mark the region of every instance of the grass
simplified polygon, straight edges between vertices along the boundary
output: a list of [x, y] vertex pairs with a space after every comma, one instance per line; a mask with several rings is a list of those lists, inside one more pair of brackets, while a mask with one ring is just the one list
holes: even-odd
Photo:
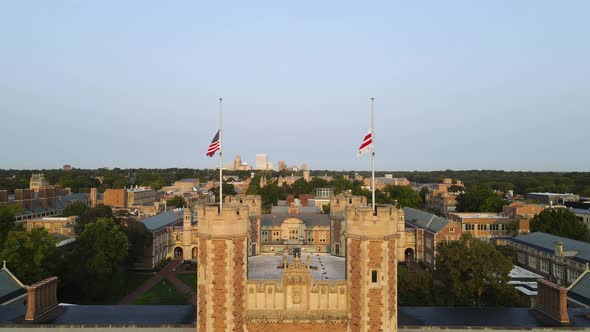
[[196, 293], [196, 289], [197, 279], [196, 273], [185, 273], [183, 274], [176, 274], [176, 277], [188, 286]]
[[187, 294], [180, 293], [174, 286], [174, 285], [167, 280], [163, 279], [157, 284], [152, 288], [139, 297], [133, 304], [140, 305], [176, 305], [185, 304], [188, 302], [189, 298]]

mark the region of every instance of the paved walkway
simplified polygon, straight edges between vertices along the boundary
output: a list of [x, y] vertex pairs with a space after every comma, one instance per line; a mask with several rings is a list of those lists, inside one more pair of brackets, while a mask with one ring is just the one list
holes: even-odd
[[134, 291], [126, 296], [120, 301], [119, 305], [127, 305], [132, 304], [136, 300], [142, 295], [153, 287], [158, 283], [164, 278], [168, 279], [174, 284], [176, 288], [183, 292], [185, 291], [171, 279], [170, 276], [174, 279], [179, 282], [184, 286], [188, 288], [192, 293], [192, 289], [191, 289], [174, 276], [173, 270], [182, 264], [182, 260], [173, 260], [165, 266], [162, 270], [157, 273], [150, 279], [146, 281], [139, 287]]

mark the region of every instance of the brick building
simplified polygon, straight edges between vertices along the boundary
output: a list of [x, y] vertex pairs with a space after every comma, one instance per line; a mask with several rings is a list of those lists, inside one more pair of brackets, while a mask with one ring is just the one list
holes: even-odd
[[449, 178], [445, 178], [442, 183], [431, 185], [429, 187], [429, 191], [427, 192], [425, 197], [426, 207], [442, 215], [448, 215], [448, 213], [455, 211], [456, 205], [456, 199], [458, 195], [458, 192], [453, 192], [449, 191], [450, 186], [464, 187], [462, 181], [458, 180], [453, 184], [453, 180]]

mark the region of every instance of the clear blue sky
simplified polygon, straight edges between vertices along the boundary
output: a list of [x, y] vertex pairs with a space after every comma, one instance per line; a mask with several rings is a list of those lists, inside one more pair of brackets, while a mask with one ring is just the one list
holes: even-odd
[[224, 97], [224, 150], [227, 163], [237, 154], [252, 164], [256, 153], [267, 153], [271, 161], [286, 160], [288, 164], [307, 163], [313, 169], [370, 169], [370, 157], [355, 159], [355, 152], [370, 124], [370, 96], [376, 97], [376, 128], [377, 170], [487, 169], [528, 170], [590, 170], [590, 154], [587, 146], [590, 136], [590, 1], [387, 1], [379, 2], [279, 1], [203, 2], [189, 1], [12, 1], [0, 1], [0, 168], [57, 168], [67, 163], [77, 167], [214, 167], [219, 159], [205, 157], [205, 151], [218, 126], [217, 97]]

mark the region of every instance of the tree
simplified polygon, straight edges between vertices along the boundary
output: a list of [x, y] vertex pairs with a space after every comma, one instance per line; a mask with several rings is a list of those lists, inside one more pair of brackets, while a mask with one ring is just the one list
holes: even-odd
[[79, 216], [88, 209], [88, 206], [84, 203], [79, 201], [75, 201], [67, 205], [64, 209], [61, 217], [78, 216]]
[[588, 241], [587, 227], [583, 222], [577, 219], [574, 213], [564, 208], [552, 208], [543, 210], [539, 214], [532, 218], [530, 224], [532, 232], [543, 232], [582, 241]]
[[57, 248], [56, 247], [57, 239], [43, 228], [36, 227], [29, 231], [23, 230], [12, 230], [8, 234], [2, 250], [0, 252], [0, 260], [6, 260], [9, 265], [11, 270], [20, 279], [27, 284], [32, 284], [50, 276], [55, 271], [54, 267], [56, 263]]
[[441, 244], [437, 249], [435, 279], [439, 281], [445, 286], [441, 289], [446, 290], [447, 305], [458, 306], [495, 306], [500, 299], [494, 296], [497, 291], [507, 295], [517, 291], [508, 284], [510, 272], [513, 266], [511, 259], [501, 254], [491, 243], [477, 239], [469, 234], [464, 234], [460, 240]]
[[426, 272], [417, 272], [400, 265], [398, 268], [398, 299], [399, 305], [408, 306], [429, 306], [435, 304], [435, 299], [433, 295], [433, 281], [430, 273]]
[[[223, 196], [225, 197], [229, 195], [236, 195], [236, 193], [235, 188], [233, 184], [226, 183], [224, 182], [222, 187], [223, 191]], [[217, 200], [219, 197], [219, 187], [216, 187], [211, 190], [214, 194]]]
[[419, 193], [420, 198], [424, 203], [426, 200], [426, 196], [429, 192], [429, 190], [427, 186], [423, 186], [420, 190]]
[[411, 187], [407, 186], [403, 186], [387, 185], [383, 191], [388, 194], [389, 199], [389, 203], [396, 201], [399, 207], [418, 207], [421, 201], [420, 197]]
[[83, 231], [86, 225], [90, 224], [96, 221], [100, 218], [109, 218], [113, 216], [111, 207], [103, 205], [96, 206], [98, 207], [88, 209], [81, 214], [76, 223], [74, 229], [76, 234], [80, 235]]
[[133, 263], [137, 257], [143, 256], [146, 248], [149, 247], [152, 241], [152, 233], [147, 229], [143, 223], [136, 221], [131, 221], [131, 220], [121, 224], [122, 229], [126, 236], [129, 243], [128, 258], [128, 263]]
[[465, 190], [465, 188], [463, 186], [455, 185], [456, 184], [449, 186], [448, 191], [451, 192], [461, 192]]
[[10, 231], [11, 231], [17, 228], [17, 225], [15, 221], [15, 208], [11, 206], [0, 205], [0, 248], [2, 248], [5, 241]]
[[456, 208], [457, 212], [501, 212], [504, 205], [508, 203], [499, 196], [487, 186], [479, 186], [475, 185], [470, 187], [464, 192], [457, 196], [457, 204]]
[[129, 247], [128, 239], [121, 229], [117, 226], [111, 218], [100, 218], [94, 222], [87, 224], [80, 235], [77, 244], [69, 258], [73, 264], [67, 276], [70, 282], [86, 297], [91, 300], [102, 299], [110, 293], [116, 285], [113, 282], [115, 275], [120, 275], [122, 270], [120, 265], [127, 258]]
[[174, 197], [166, 201], [167, 206], [173, 207], [177, 207], [179, 208], [184, 206], [185, 204], [183, 197], [179, 196], [174, 196]]

